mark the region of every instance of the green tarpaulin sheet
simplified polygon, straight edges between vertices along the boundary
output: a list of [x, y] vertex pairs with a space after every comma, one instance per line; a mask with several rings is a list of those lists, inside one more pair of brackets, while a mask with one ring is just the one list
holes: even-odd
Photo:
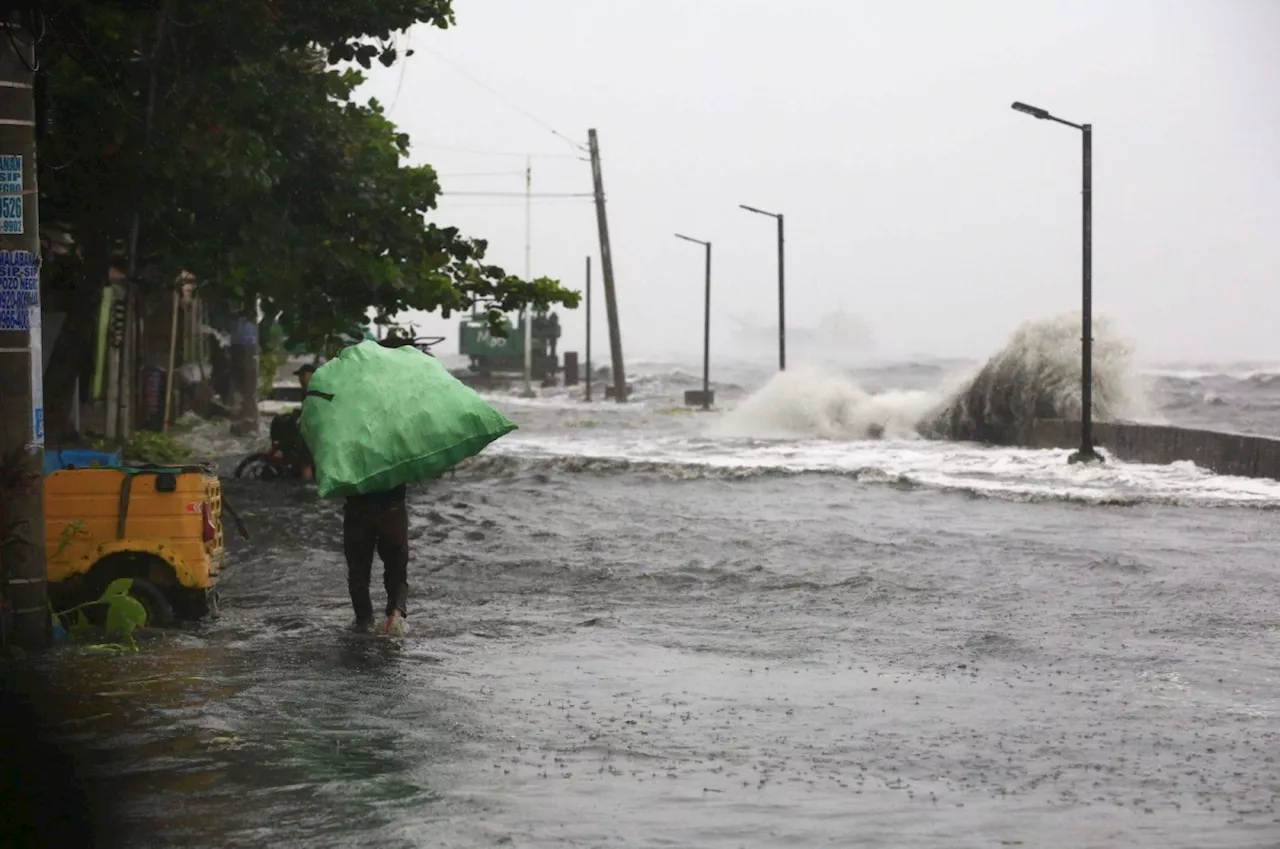
[[517, 427], [449, 372], [438, 360], [412, 347], [386, 348], [373, 341], [345, 348], [338, 357], [322, 365], [312, 377], [303, 406], [300, 428], [314, 456], [318, 493], [321, 497], [354, 495], [388, 490], [402, 485], [436, 478]]

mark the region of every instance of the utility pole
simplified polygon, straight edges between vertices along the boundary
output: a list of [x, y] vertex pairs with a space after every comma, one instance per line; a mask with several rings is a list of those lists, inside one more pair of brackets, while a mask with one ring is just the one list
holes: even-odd
[[595, 129], [589, 129], [589, 143], [600, 244], [610, 341], [615, 400], [621, 404], [627, 400], [626, 378], [622, 348], [606, 209], [598, 137]]
[[[526, 158], [525, 183], [525, 217], [526, 233], [525, 256], [525, 281], [532, 281], [531, 256], [531, 213], [532, 201], [531, 156]], [[527, 398], [535, 396], [531, 386], [532, 374], [532, 323], [533, 315], [531, 307], [526, 306], [524, 310], [524, 336], [523, 340], [524, 356], [524, 386], [523, 395]]]
[[591, 274], [591, 257], [587, 255], [585, 266], [586, 270], [585, 291], [586, 335], [586, 341], [585, 345], [586, 353], [585, 401], [592, 402], [592, 346], [591, 299], [592, 295]]
[[32, 12], [6, 11], [2, 23], [8, 36], [0, 44], [0, 488], [0, 573], [5, 581], [0, 593], [12, 616], [14, 643], [24, 648], [42, 648], [49, 640], [43, 487], [44, 439], [43, 374], [41, 337], [39, 208], [36, 178], [35, 57]]

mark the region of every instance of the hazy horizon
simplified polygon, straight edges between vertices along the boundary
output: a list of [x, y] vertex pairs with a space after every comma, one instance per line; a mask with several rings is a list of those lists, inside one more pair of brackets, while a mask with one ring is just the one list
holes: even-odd
[[[1267, 0], [1025, 4], [999, 0], [959, 5], [930, 0], [904, 4], [794, 0], [783, 15], [759, 0], [613, 0], [608, 4], [547, 0], [535, 7], [510, 0], [460, 0], [453, 30], [414, 29], [403, 41], [416, 55], [373, 73], [363, 93], [379, 98], [413, 142], [412, 161], [435, 165], [446, 192], [512, 192], [512, 197], [445, 195], [434, 219], [490, 241], [489, 259], [520, 275], [525, 268], [524, 153], [533, 154], [534, 192], [585, 193], [591, 190], [590, 167], [556, 131], [584, 144], [590, 126], [600, 137], [626, 357], [700, 357], [702, 324], [702, 249], [672, 237], [676, 231], [714, 242], [713, 355], [727, 356], [734, 315], [777, 321], [774, 222], [737, 209], [742, 202], [787, 214], [787, 327], [813, 326], [826, 313], [842, 309], [869, 324], [879, 358], [918, 356], [980, 358], [1000, 348], [1020, 322], [1080, 310], [1080, 133], [1011, 111], [1012, 100], [1025, 101], [1094, 128], [1094, 314], [1111, 316], [1142, 361], [1280, 361], [1266, 299], [1280, 276], [1280, 143], [1280, 64], [1266, 55], [1280, 37], [1280, 5]], [[598, 351], [607, 347], [594, 212], [588, 198], [538, 198], [532, 215], [532, 271], [581, 290], [585, 256], [594, 257]], [[565, 314], [562, 350], [581, 349], [582, 314]], [[432, 317], [419, 323], [456, 345], [455, 322]]]

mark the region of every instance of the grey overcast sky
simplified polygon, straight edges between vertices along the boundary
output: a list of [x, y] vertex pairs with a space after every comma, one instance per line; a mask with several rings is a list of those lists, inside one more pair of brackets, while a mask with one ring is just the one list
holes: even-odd
[[[1276, 309], [1280, 284], [1280, 0], [590, 0], [455, 0], [457, 27], [446, 31], [416, 28], [406, 38], [415, 55], [373, 75], [363, 93], [379, 98], [413, 141], [413, 160], [435, 165], [445, 191], [523, 192], [523, 157], [475, 153], [532, 153], [534, 192], [589, 192], [590, 168], [543, 124], [584, 143], [588, 126], [600, 132], [624, 343], [628, 356], [697, 355], [701, 348], [702, 249], [672, 238], [675, 231], [714, 241], [713, 347], [721, 350], [735, 314], [769, 322], [777, 315], [773, 222], [737, 209], [742, 202], [787, 214], [788, 327], [815, 323], [826, 310], [845, 309], [872, 326], [881, 356], [982, 356], [997, 349], [1019, 322], [1080, 308], [1080, 133], [1014, 112], [1009, 103], [1019, 99], [1094, 128], [1094, 308], [1114, 318], [1144, 360], [1280, 360]], [[540, 199], [533, 206], [532, 270], [580, 289], [585, 255], [598, 256], [593, 208], [583, 199]], [[524, 205], [520, 198], [443, 197], [436, 220], [490, 241], [490, 259], [519, 274], [524, 268]], [[580, 346], [581, 313], [567, 315], [566, 350]]]

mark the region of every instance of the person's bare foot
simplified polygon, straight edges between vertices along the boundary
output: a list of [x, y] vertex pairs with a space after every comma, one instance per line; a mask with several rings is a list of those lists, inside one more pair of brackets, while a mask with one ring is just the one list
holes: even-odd
[[384, 634], [391, 636], [401, 637], [405, 635], [407, 628], [407, 624], [403, 615], [399, 611], [395, 611], [387, 617], [384, 629]]

